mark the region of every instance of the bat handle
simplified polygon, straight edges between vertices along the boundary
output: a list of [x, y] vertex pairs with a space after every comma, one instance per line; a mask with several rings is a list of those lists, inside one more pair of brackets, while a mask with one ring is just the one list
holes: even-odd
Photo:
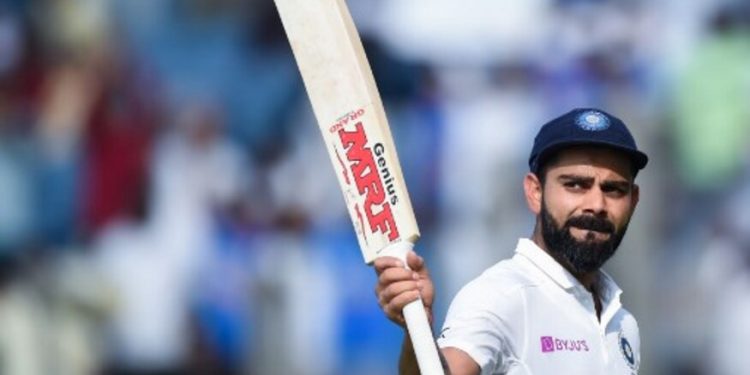
[[[423, 304], [421, 298], [418, 299], [406, 305], [403, 309], [403, 313], [408, 331], [410, 336], [420, 371], [422, 375], [444, 375], [436, 344], [432, 332], [428, 317]], [[390, 245], [381, 252], [380, 256], [392, 256], [401, 259], [407, 268], [406, 256], [413, 248], [413, 243], [406, 241], [401, 241]]]

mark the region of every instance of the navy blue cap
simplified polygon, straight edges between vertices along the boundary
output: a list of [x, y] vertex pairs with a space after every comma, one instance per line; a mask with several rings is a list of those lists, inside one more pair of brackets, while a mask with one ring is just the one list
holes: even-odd
[[635, 172], [645, 167], [648, 161], [647, 155], [638, 150], [635, 141], [630, 132], [622, 120], [602, 110], [591, 108], [578, 108], [550, 121], [541, 127], [535, 139], [529, 161], [530, 171], [537, 174], [550, 156], [560, 150], [571, 146], [590, 145], [610, 148], [624, 152], [632, 161]]

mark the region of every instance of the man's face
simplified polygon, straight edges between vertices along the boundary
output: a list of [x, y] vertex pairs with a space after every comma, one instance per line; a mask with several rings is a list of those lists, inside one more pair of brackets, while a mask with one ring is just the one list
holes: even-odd
[[614, 254], [624, 235], [638, 199], [638, 187], [632, 183], [632, 175], [630, 162], [623, 154], [600, 148], [581, 147], [562, 151], [547, 165], [545, 182], [542, 188], [542, 198], [540, 216], [543, 238], [549, 252], [575, 274], [581, 274], [596, 271]]

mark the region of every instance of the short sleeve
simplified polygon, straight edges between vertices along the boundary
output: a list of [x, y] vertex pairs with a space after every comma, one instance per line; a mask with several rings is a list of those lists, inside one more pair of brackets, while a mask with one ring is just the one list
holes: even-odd
[[519, 330], [524, 324], [523, 303], [521, 294], [518, 288], [513, 291], [499, 291], [496, 285], [485, 280], [474, 280], [461, 289], [450, 305], [443, 328], [437, 340], [439, 348], [453, 347], [465, 352], [480, 366], [482, 374], [504, 373], [513, 361], [517, 360]]

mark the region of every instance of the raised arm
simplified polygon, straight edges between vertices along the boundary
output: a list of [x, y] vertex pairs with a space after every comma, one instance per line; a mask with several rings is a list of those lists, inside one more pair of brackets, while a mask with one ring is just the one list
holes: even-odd
[[[378, 277], [375, 292], [379, 304], [387, 318], [405, 329], [405, 323], [402, 310], [405, 305], [421, 297], [432, 324], [432, 306], [434, 299], [434, 286], [423, 258], [412, 252], [407, 257], [408, 269], [406, 269], [400, 260], [392, 257], [384, 257], [376, 259], [373, 264]], [[463, 351], [453, 348], [440, 349], [440, 355], [446, 374], [457, 375], [478, 375], [480, 371], [479, 367], [473, 359]], [[399, 374], [404, 375], [420, 375], [419, 370], [413, 348], [408, 334], [405, 332], [399, 364]]]

